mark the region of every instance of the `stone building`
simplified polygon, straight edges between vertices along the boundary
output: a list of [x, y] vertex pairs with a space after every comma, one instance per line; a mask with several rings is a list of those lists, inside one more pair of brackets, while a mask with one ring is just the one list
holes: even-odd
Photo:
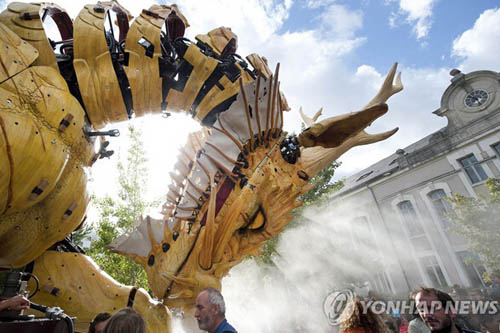
[[440, 108], [433, 112], [436, 116], [448, 118], [447, 126], [396, 152], [347, 179], [344, 187], [333, 195], [329, 204], [338, 215], [349, 219], [353, 238], [372, 239], [373, 251], [383, 264], [379, 272], [374, 272], [371, 284], [374, 289], [386, 292], [405, 292], [419, 285], [432, 286], [440, 288], [457, 284], [463, 286], [484, 286], [481, 274], [486, 268], [479, 264], [471, 264], [465, 259], [472, 255], [467, 250], [467, 243], [465, 239], [447, 230], [451, 223], [446, 216], [451, 206], [445, 198], [457, 193], [466, 196], [475, 197], [488, 193], [484, 181], [489, 177], [500, 177], [500, 95], [500, 74], [492, 71], [480, 71], [464, 74], [457, 70], [451, 70], [451, 83], [442, 96]]

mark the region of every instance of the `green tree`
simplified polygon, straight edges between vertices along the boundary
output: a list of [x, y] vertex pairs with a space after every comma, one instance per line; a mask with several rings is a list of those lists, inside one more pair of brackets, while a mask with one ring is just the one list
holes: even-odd
[[488, 188], [489, 196], [484, 198], [477, 199], [456, 194], [449, 200], [453, 203], [454, 213], [448, 215], [455, 225], [449, 229], [463, 236], [468, 240], [470, 251], [476, 255], [471, 260], [479, 260], [479, 256], [482, 262], [492, 270], [500, 270], [500, 179], [490, 178], [485, 182]]
[[112, 252], [105, 247], [122, 234], [132, 230], [134, 222], [148, 209], [158, 205], [158, 201], [147, 201], [144, 197], [147, 187], [146, 183], [148, 174], [144, 149], [140, 131], [130, 124], [128, 130], [130, 142], [126, 157], [126, 161], [117, 163], [119, 189], [117, 198], [106, 196], [102, 198], [93, 198], [93, 203], [99, 212], [99, 219], [95, 232], [97, 237], [88, 237], [76, 234], [77, 239], [82, 243], [82, 238], [91, 240], [90, 246], [86, 249], [87, 253], [102, 269], [119, 282], [148, 289], [147, 276], [142, 267], [126, 257]]

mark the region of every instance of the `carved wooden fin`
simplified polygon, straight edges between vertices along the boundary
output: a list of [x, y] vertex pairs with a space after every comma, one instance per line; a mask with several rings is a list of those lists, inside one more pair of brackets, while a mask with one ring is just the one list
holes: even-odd
[[254, 138], [253, 129], [251, 123], [249, 107], [245, 91], [243, 87], [243, 82], [242, 78], [239, 79], [240, 91], [242, 95], [242, 101], [244, 105], [245, 112], [247, 120], [248, 127], [250, 140], [250, 150], [253, 150], [254, 144]]
[[202, 231], [202, 247], [199, 256], [199, 264], [201, 268], [207, 270], [211, 268], [212, 264], [212, 252], [214, 243], [215, 227], [216, 196], [216, 187], [214, 181], [214, 176], [212, 173], [210, 176], [210, 196], [206, 223]]

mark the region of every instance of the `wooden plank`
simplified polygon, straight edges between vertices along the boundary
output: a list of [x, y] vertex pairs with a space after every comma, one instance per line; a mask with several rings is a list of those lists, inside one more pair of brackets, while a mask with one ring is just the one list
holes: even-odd
[[38, 58], [35, 60], [34, 65], [45, 66], [49, 66], [57, 70], [59, 70], [53, 50], [49, 43], [42, 24], [40, 17], [29, 20], [23, 19], [21, 18], [21, 14], [34, 12], [39, 14], [43, 7], [39, 4], [15, 2], [9, 4], [6, 10], [0, 13], [0, 21], [7, 26], [22, 39], [28, 42], [38, 50]]
[[126, 120], [128, 117], [118, 81], [112, 64], [111, 57], [106, 42], [104, 31], [104, 27], [105, 13], [111, 8], [103, 3], [99, 6], [104, 7], [104, 13], [95, 12], [94, 8], [98, 5], [87, 5], [79, 14], [74, 23], [74, 64], [75, 70], [85, 106], [94, 127], [97, 128], [102, 128], [108, 123]]
[[[27, 114], [2, 113], [1, 117], [5, 125], [4, 134], [8, 139], [10, 145], [11, 169], [9, 183], [11, 194], [9, 205], [2, 213], [7, 214], [25, 209], [39, 202], [49, 194], [55, 186], [67, 161], [69, 154], [69, 150], [61, 142], [56, 133], [49, 130]], [[43, 179], [47, 180], [48, 184], [43, 192], [38, 196], [30, 200], [30, 195], [35, 188], [40, 184]], [[3, 91], [0, 90], [0, 96]]]
[[192, 104], [202, 86], [215, 69], [218, 63], [215, 59], [203, 55], [197, 46], [192, 43], [188, 48], [184, 56], [184, 59], [194, 66], [194, 67], [183, 91], [181, 92], [171, 89], [167, 97], [168, 108], [174, 111], [181, 110], [189, 111]]
[[5, 25], [0, 22], [0, 60], [1, 64], [0, 69], [0, 83], [20, 72], [26, 68], [36, 60], [38, 56], [38, 51], [32, 46], [20, 38]]
[[261, 57], [257, 54], [254, 53], [249, 55], [246, 58], [249, 62], [256, 70], [261, 72], [262, 77], [266, 78], [267, 79], [272, 76], [272, 73], [268, 66], [267, 62], [268, 61]]
[[[162, 95], [162, 79], [159, 72], [159, 65], [158, 58], [162, 56], [160, 38], [162, 24], [158, 25], [162, 19], [156, 19], [143, 13], [133, 21], [135, 22], [131, 26], [127, 35], [126, 44], [126, 52], [129, 52], [129, 66], [125, 68], [126, 73], [129, 80], [134, 102], [134, 111], [137, 117], [148, 113], [161, 111]], [[151, 58], [145, 55], [145, 49], [137, 43], [143, 36], [154, 45], [154, 52]], [[154, 6], [149, 10], [152, 10]]]
[[218, 82], [225, 88], [222, 90], [216, 85], [213, 86], [204, 98], [199, 105], [197, 109], [196, 118], [201, 122], [213, 108], [232, 96], [236, 95], [239, 91], [239, 86], [238, 81], [232, 82], [224, 75]]

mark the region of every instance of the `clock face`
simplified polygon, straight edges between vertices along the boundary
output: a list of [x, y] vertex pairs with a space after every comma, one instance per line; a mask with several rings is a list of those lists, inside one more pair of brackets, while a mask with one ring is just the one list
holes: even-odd
[[466, 95], [464, 102], [467, 107], [478, 107], [484, 105], [488, 99], [489, 96], [487, 92], [483, 90], [478, 89], [471, 92]]

